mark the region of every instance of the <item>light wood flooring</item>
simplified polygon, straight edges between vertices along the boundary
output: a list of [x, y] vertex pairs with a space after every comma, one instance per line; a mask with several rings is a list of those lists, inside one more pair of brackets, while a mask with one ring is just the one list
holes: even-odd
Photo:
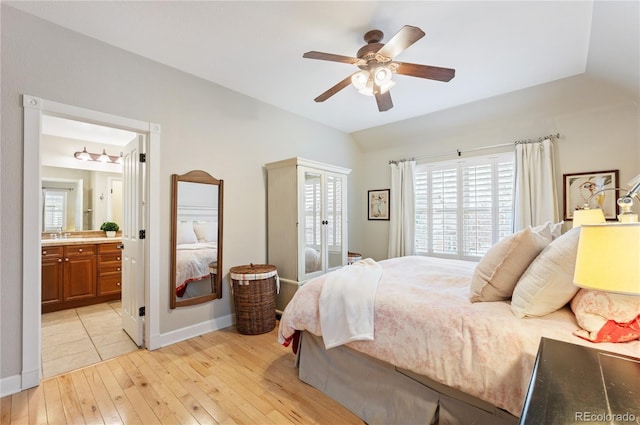
[[139, 350], [78, 370], [42, 380], [40, 386], [0, 399], [0, 424], [7, 424], [262, 424], [364, 424], [361, 420], [334, 401], [298, 379], [292, 351], [278, 344], [276, 327], [272, 332], [260, 335], [239, 335], [234, 326], [153, 351]]

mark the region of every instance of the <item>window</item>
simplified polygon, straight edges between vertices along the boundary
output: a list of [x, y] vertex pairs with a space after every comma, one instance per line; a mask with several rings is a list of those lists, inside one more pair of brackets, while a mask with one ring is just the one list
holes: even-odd
[[66, 218], [67, 195], [67, 191], [63, 189], [43, 189], [44, 204], [43, 219], [43, 230], [44, 232], [61, 230], [65, 228]]
[[482, 257], [491, 246], [501, 238], [512, 233], [514, 181], [514, 153], [506, 153], [468, 159], [425, 164], [416, 166], [416, 254], [473, 260]]

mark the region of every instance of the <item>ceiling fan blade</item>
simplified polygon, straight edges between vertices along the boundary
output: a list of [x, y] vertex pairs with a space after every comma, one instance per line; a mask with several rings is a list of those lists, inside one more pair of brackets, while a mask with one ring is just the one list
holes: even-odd
[[396, 73], [403, 75], [411, 76], [447, 82], [454, 78], [455, 74], [455, 69], [454, 69], [408, 63], [398, 62], [394, 62], [397, 66]]
[[375, 96], [376, 101], [380, 112], [386, 111], [392, 108], [393, 107], [393, 103], [390, 95], [390, 91], [386, 91], [385, 93], [376, 93]]
[[392, 59], [424, 36], [425, 34], [420, 28], [412, 26], [405, 25], [377, 52], [381, 55]]
[[351, 82], [351, 78], [353, 74], [352, 74], [329, 89], [314, 99], [315, 102], [322, 102], [326, 100], [341, 90], [348, 86]]
[[314, 51], [310, 51], [303, 54], [303, 58], [307, 58], [314, 59], [330, 61], [353, 64], [359, 61], [359, 59], [351, 57], [327, 53]]

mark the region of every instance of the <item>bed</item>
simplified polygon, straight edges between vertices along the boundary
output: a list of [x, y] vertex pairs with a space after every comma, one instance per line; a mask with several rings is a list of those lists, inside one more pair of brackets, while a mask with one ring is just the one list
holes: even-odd
[[[546, 240], [527, 252], [503, 243], [500, 261], [488, 257], [486, 262], [515, 267], [514, 288], [506, 295], [488, 294], [502, 299], [489, 301], [473, 298], [477, 279], [482, 277], [479, 263], [419, 256], [403, 257], [376, 262], [380, 272], [373, 302], [373, 334], [327, 344], [329, 326], [323, 331], [322, 307], [323, 287], [330, 283], [335, 286], [335, 277], [330, 274], [309, 281], [298, 290], [281, 315], [278, 333], [279, 342], [285, 345], [293, 344], [297, 349], [300, 379], [316, 387], [348, 408], [368, 423], [447, 423], [506, 424], [518, 422], [541, 336], [583, 345], [594, 345], [590, 341], [575, 334], [581, 325], [569, 304], [579, 290], [566, 284], [575, 261], [576, 231], [559, 237], [545, 236]], [[515, 292], [533, 277], [558, 286], [542, 288], [543, 303], [525, 305], [524, 311], [511, 304], [522, 304], [523, 295]], [[640, 340], [622, 343], [599, 342], [598, 348], [640, 358]], [[328, 310], [339, 327], [349, 322], [344, 316], [336, 300]], [[533, 229], [527, 229], [526, 236], [532, 238]], [[516, 255], [505, 261], [505, 255]], [[359, 262], [338, 271], [356, 266]], [[490, 291], [501, 292], [491, 286]]]
[[188, 220], [178, 221], [177, 230], [176, 261], [176, 273], [175, 280], [177, 298], [189, 298], [212, 294], [212, 284], [211, 275], [217, 273], [217, 261], [216, 222], [211, 222]]
[[199, 243], [183, 244], [177, 245], [176, 268], [176, 295], [179, 297], [184, 297], [188, 298], [211, 293], [212, 289], [210, 277], [211, 274], [216, 274], [217, 252], [216, 244], [211, 242]]

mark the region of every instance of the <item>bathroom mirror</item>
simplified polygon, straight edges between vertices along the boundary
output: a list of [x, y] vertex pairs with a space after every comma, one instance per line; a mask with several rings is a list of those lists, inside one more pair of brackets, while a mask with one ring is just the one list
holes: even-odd
[[223, 182], [200, 170], [195, 170], [182, 175], [172, 174], [172, 181], [171, 267], [170, 278], [170, 308], [174, 308], [202, 303], [215, 299], [222, 298], [222, 273]]

